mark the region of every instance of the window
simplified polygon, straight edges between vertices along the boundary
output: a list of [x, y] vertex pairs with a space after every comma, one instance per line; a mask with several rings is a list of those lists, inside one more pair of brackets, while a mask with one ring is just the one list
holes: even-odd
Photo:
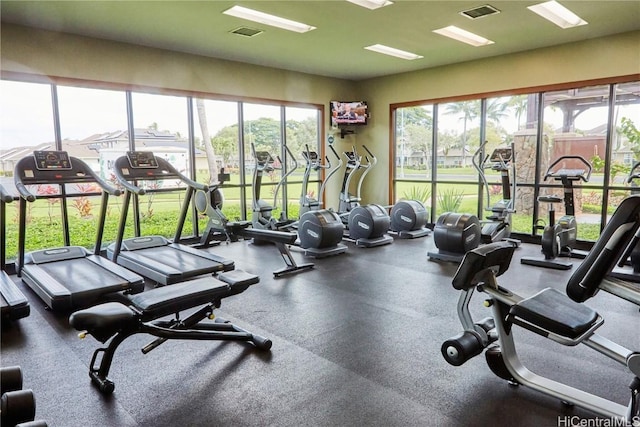
[[[588, 183], [575, 184], [574, 195], [579, 240], [596, 240], [603, 223], [624, 196], [633, 190], [628, 182], [631, 167], [640, 160], [640, 134], [638, 130], [640, 117], [640, 82], [630, 82], [507, 96], [412, 106], [398, 106], [393, 109], [395, 154], [393, 176], [395, 199], [417, 193], [408, 191], [409, 186], [423, 185], [432, 195], [432, 222], [444, 211], [475, 213], [482, 218], [485, 209], [502, 198], [500, 172], [489, 169], [484, 170], [489, 186], [489, 201], [484, 187], [479, 184], [477, 171], [472, 168], [471, 159], [481, 142], [486, 142], [485, 157], [498, 146], [514, 146], [516, 172], [509, 177], [516, 182], [515, 212], [512, 216], [512, 230], [517, 233], [539, 235], [540, 231], [535, 225], [539, 219], [546, 220], [548, 207], [537, 204], [537, 196], [554, 193], [562, 194], [562, 183], [544, 178], [554, 160], [564, 155], [582, 156], [593, 169]], [[416, 140], [430, 141], [432, 133], [436, 134], [435, 148], [431, 150], [431, 142], [425, 143], [424, 162], [418, 159]], [[560, 163], [564, 169], [590, 169], [572, 160], [563, 159]], [[415, 112], [425, 110], [427, 120], [423, 126], [414, 126]], [[558, 216], [564, 214], [564, 205], [556, 207]], [[428, 170], [432, 164], [437, 169], [432, 173]], [[615, 93], [615, 104], [611, 99], [610, 93]], [[543, 117], [542, 126], [538, 125], [539, 117]], [[434, 153], [435, 161], [428, 157]], [[423, 163], [426, 171], [420, 172]]]
[[[4, 120], [0, 126], [3, 148], [0, 159], [0, 182], [11, 191], [13, 187], [12, 175], [15, 162], [36, 149], [62, 149], [90, 164], [107, 181], [116, 185], [112, 170], [114, 160], [130, 149], [152, 152], [167, 159], [181, 172], [201, 183], [217, 182], [218, 176], [212, 177], [207, 154], [212, 147], [215, 169], [231, 174], [231, 180], [225, 184], [225, 202], [222, 210], [229, 219], [246, 219], [251, 216], [251, 200], [253, 165], [250, 144], [286, 161], [285, 169], [267, 174], [263, 194], [269, 203], [273, 202], [275, 185], [293, 165], [293, 159], [285, 159], [283, 144], [287, 143], [299, 164], [299, 169], [288, 178], [289, 183], [279, 190], [275, 208], [281, 211], [286, 207], [297, 217], [304, 163], [302, 159], [305, 143], [311, 150], [319, 152], [321, 108], [316, 106], [289, 106], [274, 104], [259, 104], [175, 96], [71, 86], [62, 86], [9, 81], [2, 80], [0, 87], [3, 93], [0, 103]], [[163, 182], [138, 200], [139, 218], [134, 220], [131, 209], [125, 235], [133, 235], [139, 223], [142, 234], [158, 234], [173, 238], [175, 231], [175, 220], [184, 200], [181, 182]], [[82, 194], [67, 201], [71, 243], [91, 248], [95, 237], [95, 223], [100, 199], [96, 187], [68, 188], [68, 192]], [[27, 251], [63, 245], [59, 222], [60, 204], [58, 199], [50, 198], [37, 201], [29, 206], [30, 233], [38, 237], [27, 242]], [[103, 240], [105, 245], [115, 240], [123, 198], [111, 197], [107, 212], [107, 222]], [[15, 213], [9, 204], [7, 259], [15, 259], [17, 251], [17, 203]], [[188, 216], [182, 235], [186, 236], [205, 228], [207, 217]], [[312, 175], [309, 191], [316, 193], [321, 174], [317, 172]], [[41, 186], [36, 192], [49, 195], [54, 189]], [[190, 222], [192, 218], [198, 218], [198, 228]], [[127, 106], [129, 98], [132, 103], [129, 117]], [[202, 135], [205, 126], [208, 136]]]

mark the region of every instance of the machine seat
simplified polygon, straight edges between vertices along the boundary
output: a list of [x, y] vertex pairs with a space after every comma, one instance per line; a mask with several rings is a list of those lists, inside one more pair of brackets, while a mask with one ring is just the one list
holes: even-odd
[[545, 196], [540, 196], [536, 199], [540, 202], [547, 203], [559, 203], [563, 201], [564, 200], [560, 197], [553, 195], [549, 195]]
[[[547, 288], [534, 295], [522, 300], [511, 307], [509, 316], [514, 323], [524, 326], [528, 324], [573, 340], [577, 339], [595, 326], [600, 318], [597, 312], [582, 304], [574, 302], [558, 290], [551, 288]], [[525, 321], [524, 325], [519, 321]]]

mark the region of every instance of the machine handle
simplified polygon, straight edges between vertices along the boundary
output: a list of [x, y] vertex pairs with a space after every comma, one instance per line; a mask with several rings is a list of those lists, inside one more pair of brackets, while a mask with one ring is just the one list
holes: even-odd
[[634, 179], [640, 179], [640, 171], [635, 170], [640, 168], [640, 161], [635, 163], [632, 167], [626, 182], [631, 184]]
[[574, 155], [566, 155], [558, 158], [549, 166], [545, 175], [544, 180], [551, 178], [555, 178], [560, 176], [557, 172], [553, 172], [553, 168], [558, 164], [563, 161], [569, 159], [574, 159], [578, 160], [583, 163], [586, 167], [586, 175], [584, 172], [580, 175], [575, 177], [580, 179], [585, 182], [589, 181], [592, 170], [591, 164], [585, 160], [582, 156]]
[[15, 182], [15, 184], [16, 188], [22, 197], [26, 200], [30, 202], [32, 202], [36, 200], [36, 196], [31, 193], [22, 182]]

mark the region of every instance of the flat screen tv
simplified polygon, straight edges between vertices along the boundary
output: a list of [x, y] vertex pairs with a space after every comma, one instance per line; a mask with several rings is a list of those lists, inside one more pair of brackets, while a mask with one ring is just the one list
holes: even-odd
[[366, 125], [369, 114], [368, 111], [367, 103], [363, 101], [330, 101], [331, 119], [331, 126], [348, 125]]

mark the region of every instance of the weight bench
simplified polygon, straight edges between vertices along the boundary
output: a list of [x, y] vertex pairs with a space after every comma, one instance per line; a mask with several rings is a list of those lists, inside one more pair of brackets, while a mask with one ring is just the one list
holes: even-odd
[[[83, 339], [88, 333], [102, 343], [109, 341], [108, 347], [96, 349], [91, 360], [89, 374], [93, 383], [104, 394], [112, 394], [116, 385], [107, 377], [117, 347], [128, 337], [140, 333], [146, 333], [158, 337], [142, 349], [144, 355], [169, 339], [249, 341], [259, 349], [270, 350], [272, 343], [269, 339], [253, 334], [223, 319], [216, 318], [214, 322], [200, 323], [206, 318], [213, 319], [213, 310], [220, 307], [223, 298], [241, 293], [254, 284], [259, 283], [259, 277], [241, 270], [236, 270], [219, 274], [215, 277], [202, 277], [173, 285], [157, 288], [134, 295], [124, 296], [123, 302], [109, 302], [72, 313], [69, 319], [70, 323], [76, 330], [83, 331], [79, 336]], [[198, 307], [196, 311], [181, 320], [179, 312]], [[172, 319], [165, 318], [174, 315]]]
[[242, 236], [246, 238], [252, 238], [256, 242], [270, 242], [275, 244], [286, 265], [284, 267], [273, 272], [275, 278], [285, 275], [309, 270], [314, 267], [314, 263], [307, 263], [297, 264], [288, 246], [295, 244], [297, 238], [297, 234], [282, 231], [274, 230], [250, 228], [246, 228], [241, 231]]

